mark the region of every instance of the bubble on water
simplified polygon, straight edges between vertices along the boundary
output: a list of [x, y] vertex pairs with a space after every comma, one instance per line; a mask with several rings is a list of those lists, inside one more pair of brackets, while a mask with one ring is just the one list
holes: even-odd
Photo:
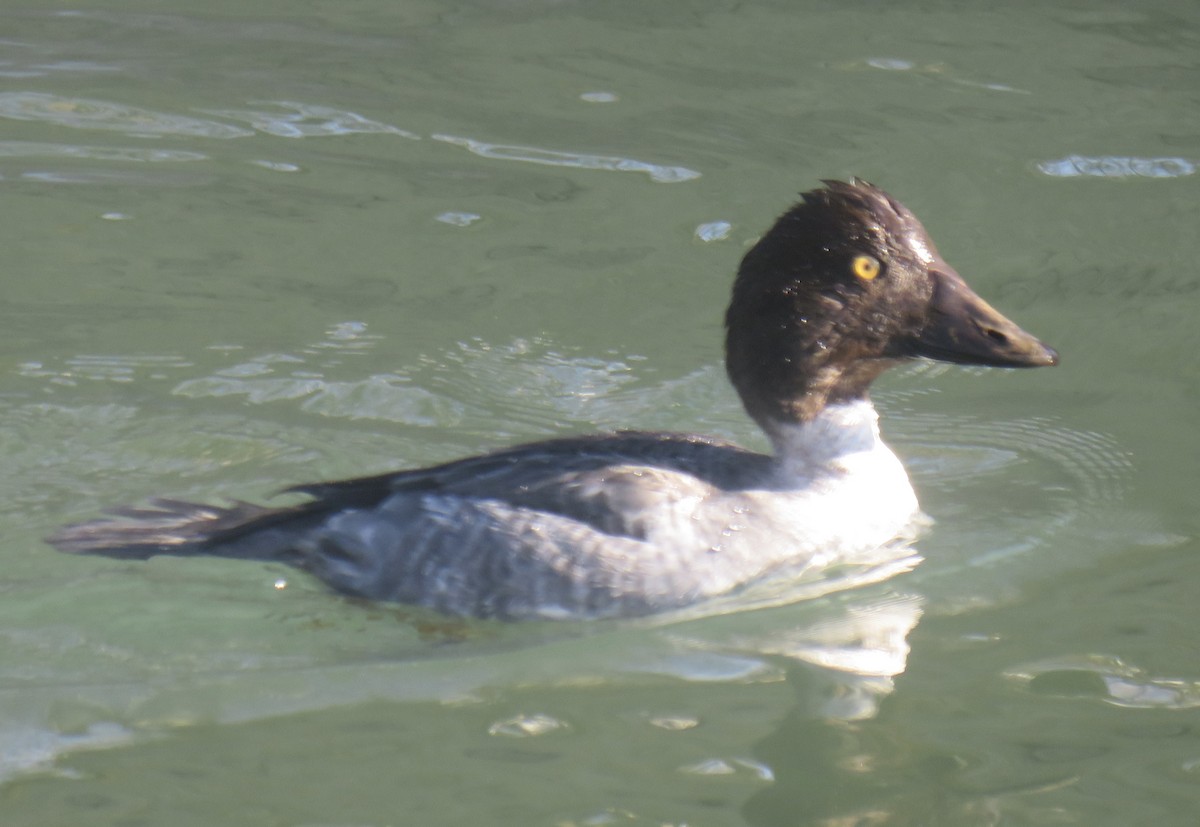
[[465, 212], [448, 211], [435, 216], [436, 221], [454, 226], [465, 227], [470, 225], [478, 221], [483, 217], [478, 214]]
[[705, 242], [724, 240], [728, 238], [732, 229], [732, 224], [727, 221], [720, 220], [716, 221], [703, 223], [697, 226], [694, 232], [696, 238]]

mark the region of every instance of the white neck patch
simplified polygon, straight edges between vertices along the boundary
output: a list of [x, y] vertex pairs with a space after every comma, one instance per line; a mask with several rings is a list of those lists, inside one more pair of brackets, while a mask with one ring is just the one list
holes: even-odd
[[802, 476], [849, 455], [874, 452], [880, 449], [891, 454], [880, 439], [877, 412], [867, 399], [827, 406], [812, 421], [801, 423], [775, 423], [770, 433], [776, 456], [784, 474]]

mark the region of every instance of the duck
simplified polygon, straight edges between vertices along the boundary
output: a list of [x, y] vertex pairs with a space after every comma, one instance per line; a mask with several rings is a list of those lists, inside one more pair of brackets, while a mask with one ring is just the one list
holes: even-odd
[[868, 389], [889, 367], [920, 358], [962, 365], [1023, 368], [1057, 365], [1058, 354], [986, 303], [940, 255], [923, 225], [905, 205], [865, 180], [830, 181], [802, 195], [743, 256], [725, 316], [725, 366], [745, 411], [770, 440], [771, 453], [756, 452], [717, 438], [697, 434], [626, 431], [538, 441], [428, 467], [344, 480], [295, 485], [282, 491], [306, 497], [300, 504], [272, 507], [241, 501], [213, 505], [158, 498], [60, 529], [47, 541], [64, 552], [143, 560], [158, 555], [210, 555], [289, 564], [316, 577], [337, 593], [374, 601], [419, 606], [452, 616], [503, 620], [633, 618], [676, 610], [737, 593], [785, 572], [790, 576], [854, 562], [911, 531], [921, 512], [905, 468], [883, 440]]

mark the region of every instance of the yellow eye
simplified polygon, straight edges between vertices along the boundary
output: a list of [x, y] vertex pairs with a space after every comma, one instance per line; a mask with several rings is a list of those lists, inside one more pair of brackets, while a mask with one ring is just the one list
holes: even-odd
[[881, 263], [875, 258], [868, 255], [857, 255], [852, 262], [852, 269], [855, 275], [859, 278], [866, 281], [872, 280], [878, 276], [881, 270]]

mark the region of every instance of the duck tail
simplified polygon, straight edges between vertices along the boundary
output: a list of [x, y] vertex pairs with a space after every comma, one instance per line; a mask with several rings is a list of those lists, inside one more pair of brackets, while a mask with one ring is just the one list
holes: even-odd
[[184, 555], [200, 553], [257, 559], [281, 559], [288, 550], [281, 533], [269, 530], [296, 514], [296, 508], [270, 508], [238, 500], [227, 506], [214, 506], [164, 498], [154, 498], [145, 505], [110, 509], [105, 517], [64, 526], [45, 540], [62, 552], [99, 555], [122, 559], [145, 559], [158, 555]]

